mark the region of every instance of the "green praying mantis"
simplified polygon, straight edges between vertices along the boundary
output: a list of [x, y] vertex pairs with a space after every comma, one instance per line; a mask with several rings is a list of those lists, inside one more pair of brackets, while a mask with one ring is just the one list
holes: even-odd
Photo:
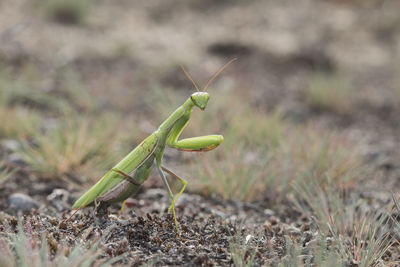
[[[213, 80], [231, 63], [237, 58], [234, 58], [220, 68], [209, 80], [201, 92], [197, 85], [186, 70], [182, 67], [185, 74], [197, 90], [160, 125], [158, 129], [145, 139], [124, 158], [109, 171], [91, 188], [75, 202], [72, 208], [78, 210], [87, 206], [98, 203], [109, 204], [124, 201], [121, 210], [123, 210], [126, 199], [136, 193], [149, 176], [153, 166], [157, 169], [168, 191], [172, 203], [168, 210], [168, 214], [172, 208], [176, 229], [179, 236], [180, 234], [175, 209], [175, 204], [187, 186], [187, 181], [177, 175], [163, 165], [163, 157], [166, 146], [184, 151], [192, 151], [196, 152], [213, 150], [223, 142], [223, 136], [219, 135], [210, 135], [177, 140], [189, 121], [194, 105], [203, 110], [206, 108], [210, 96], [206, 91]], [[179, 180], [183, 185], [181, 189], [175, 198], [170, 188], [164, 172]]]

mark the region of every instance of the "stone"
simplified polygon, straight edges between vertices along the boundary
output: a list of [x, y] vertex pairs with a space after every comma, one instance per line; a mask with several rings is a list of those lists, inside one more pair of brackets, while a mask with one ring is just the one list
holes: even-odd
[[48, 195], [47, 199], [53, 207], [54, 206], [59, 212], [65, 210], [66, 210], [70, 208], [70, 206], [68, 203], [69, 195], [70, 195], [68, 191], [64, 189], [54, 189], [52, 193], [49, 195]]
[[35, 200], [34, 200], [29, 196], [25, 194], [21, 193], [14, 193], [9, 197], [9, 201], [10, 207], [11, 208], [18, 211], [27, 212], [33, 209], [37, 209], [38, 207], [38, 205]]

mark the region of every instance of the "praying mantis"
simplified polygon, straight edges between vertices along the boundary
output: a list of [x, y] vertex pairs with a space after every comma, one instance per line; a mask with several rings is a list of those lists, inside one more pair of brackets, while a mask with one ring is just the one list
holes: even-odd
[[[175, 209], [175, 204], [187, 186], [187, 181], [177, 175], [163, 165], [163, 157], [166, 145], [172, 148], [184, 151], [198, 152], [211, 150], [219, 146], [223, 141], [223, 135], [210, 135], [177, 140], [189, 121], [194, 105], [204, 111], [210, 97], [206, 90], [214, 79], [230, 64], [237, 58], [234, 58], [221, 67], [209, 80], [201, 92], [198, 86], [194, 81], [186, 70], [182, 67], [185, 74], [195, 87], [196, 91], [179, 107], [151, 134], [145, 139], [124, 158], [109, 171], [92, 187], [75, 202], [72, 208], [78, 210], [87, 206], [98, 203], [109, 204], [124, 201], [121, 210], [123, 210], [127, 198], [128, 198], [136, 193], [141, 185], [147, 180], [153, 167], [157, 169], [168, 191], [172, 203], [168, 210], [169, 214], [172, 208], [175, 226], [179, 237], [180, 235]], [[168, 183], [164, 172], [179, 180], [183, 185], [181, 189], [175, 198]]]

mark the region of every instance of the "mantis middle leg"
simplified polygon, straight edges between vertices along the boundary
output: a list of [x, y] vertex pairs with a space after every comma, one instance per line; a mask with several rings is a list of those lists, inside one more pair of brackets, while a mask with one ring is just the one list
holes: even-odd
[[171, 210], [171, 209], [176, 202], [179, 198], [185, 189], [187, 185], [188, 184], [186, 180], [180, 177], [170, 170], [168, 169], [164, 166], [161, 166], [162, 170], [163, 170], [169, 174], [173, 177], [179, 180], [183, 185], [182, 189], [180, 191], [173, 201], [172, 202], [172, 203], [168, 210], [168, 214]]
[[170, 198], [172, 203], [172, 208], [173, 212], [174, 220], [178, 235], [180, 236], [180, 232], [178, 226], [175, 209], [174, 202], [174, 196], [171, 190], [167, 180], [164, 173], [163, 172], [160, 166], [156, 163], [155, 164], [160, 175], [163, 181], [167, 188], [169, 195]]

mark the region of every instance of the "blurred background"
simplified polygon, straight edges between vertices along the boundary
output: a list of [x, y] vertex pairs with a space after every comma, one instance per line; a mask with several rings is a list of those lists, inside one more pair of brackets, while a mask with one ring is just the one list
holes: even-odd
[[[204, 85], [214, 72], [231, 58], [239, 58], [210, 86], [211, 99], [206, 112], [195, 110], [184, 137], [218, 133], [225, 135], [225, 145], [207, 155], [188, 155], [168, 150], [166, 160], [169, 164], [189, 166], [186, 172], [205, 194], [216, 194], [225, 198], [252, 199], [269, 191], [273, 195], [287, 194], [288, 186], [310, 158], [323, 159], [321, 177], [329, 170], [340, 185], [353, 185], [357, 175], [347, 173], [359, 168], [357, 157], [348, 154], [359, 152], [361, 161], [373, 161], [386, 183], [377, 182], [387, 188], [398, 187], [399, 128], [400, 90], [400, 21], [399, 2], [379, 0], [351, 0], [241, 1], [237, 0], [141, 1], [18, 0], [0, 2], [0, 130], [2, 163], [6, 166], [16, 166], [26, 170], [36, 179], [50, 179], [90, 185], [106, 170], [150, 133], [195, 90], [178, 65], [184, 65], [200, 85]], [[264, 188], [253, 186], [260, 183], [269, 185]], [[321, 157], [321, 147], [328, 151]], [[337, 164], [340, 152], [344, 158]], [[371, 186], [376, 187], [376, 178]]]

